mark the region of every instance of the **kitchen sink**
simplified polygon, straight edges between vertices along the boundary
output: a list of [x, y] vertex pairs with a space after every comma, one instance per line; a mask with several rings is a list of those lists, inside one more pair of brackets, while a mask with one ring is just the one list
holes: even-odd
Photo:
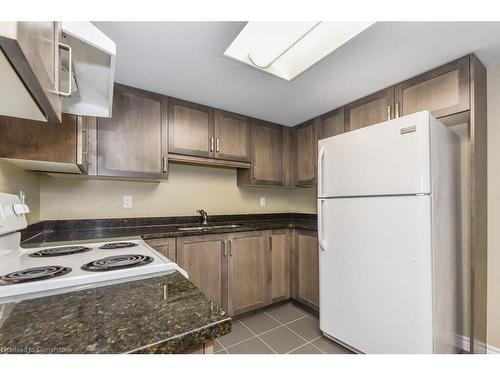
[[226, 225], [205, 225], [201, 226], [183, 227], [178, 228], [179, 231], [187, 231], [200, 230], [221, 229], [226, 229], [237, 228], [243, 226], [240, 224], [228, 224]]

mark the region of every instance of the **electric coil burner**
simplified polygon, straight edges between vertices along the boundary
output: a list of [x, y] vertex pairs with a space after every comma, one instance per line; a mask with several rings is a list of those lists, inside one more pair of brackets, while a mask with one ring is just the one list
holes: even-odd
[[154, 258], [153, 257], [137, 254], [129, 254], [127, 255], [122, 255], [112, 256], [93, 261], [86, 264], [81, 267], [82, 270], [96, 272], [110, 271], [118, 269], [128, 268], [142, 266], [147, 264], [153, 262]]
[[72, 292], [76, 289], [93, 288], [108, 284], [158, 276], [177, 271], [188, 278], [187, 273], [164, 255], [158, 252], [141, 239], [137, 237], [121, 238], [116, 241], [110, 240], [56, 243], [36, 248], [20, 246], [20, 231], [28, 226], [23, 212], [28, 212], [28, 208], [18, 196], [0, 192], [0, 304], [21, 301], [27, 298], [38, 298], [38, 296]]
[[63, 247], [50, 248], [38, 251], [29, 255], [31, 257], [51, 257], [68, 255], [86, 252], [91, 250], [91, 248], [83, 246], [66, 246]]
[[72, 271], [71, 267], [55, 266], [42, 266], [38, 267], [35, 267], [13, 272], [0, 277], [1, 280], [10, 284], [15, 283], [21, 283], [28, 282], [37, 281], [45, 279], [52, 278], [64, 275]]
[[138, 245], [136, 243], [128, 242], [114, 242], [112, 243], [107, 243], [99, 247], [101, 249], [116, 249], [134, 247]]

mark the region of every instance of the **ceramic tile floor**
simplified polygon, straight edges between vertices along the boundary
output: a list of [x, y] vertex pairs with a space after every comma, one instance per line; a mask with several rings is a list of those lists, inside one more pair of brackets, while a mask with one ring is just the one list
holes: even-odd
[[233, 320], [231, 333], [215, 340], [214, 349], [214, 354], [336, 354], [350, 354], [350, 351], [323, 336], [319, 328], [319, 322], [317, 318], [299, 307], [291, 303], [272, 306], [267, 309]]

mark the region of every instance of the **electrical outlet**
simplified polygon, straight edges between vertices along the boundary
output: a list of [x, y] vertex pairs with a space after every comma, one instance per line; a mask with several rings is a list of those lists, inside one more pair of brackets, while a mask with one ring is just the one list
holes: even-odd
[[260, 207], [265, 207], [266, 205], [266, 198], [264, 197], [260, 197]]
[[123, 199], [123, 208], [131, 208], [133, 207], [133, 203], [132, 196], [125, 196], [124, 194]]

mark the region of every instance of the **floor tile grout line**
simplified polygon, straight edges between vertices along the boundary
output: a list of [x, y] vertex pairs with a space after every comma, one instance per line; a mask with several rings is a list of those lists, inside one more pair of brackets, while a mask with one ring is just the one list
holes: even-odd
[[259, 340], [271, 350], [274, 354], [279, 354], [276, 351], [265, 342], [257, 335], [247, 326], [240, 320], [240, 323], [245, 327]]
[[[314, 341], [324, 336], [320, 335], [322, 336], [319, 336], [307, 341], [307, 342], [292, 350], [286, 353], [287, 354], [291, 353], [291, 352], [300, 348], [308, 344], [310, 344], [315, 348], [321, 352], [323, 354], [328, 354], [322, 350], [318, 347], [313, 344], [313, 340]], [[295, 331], [294, 333], [296, 333]]]
[[292, 323], [307, 317], [308, 316], [302, 316], [289, 322], [285, 323], [280, 322], [280, 321], [273, 317], [269, 314], [267, 312], [263, 311], [264, 315], [265, 314], [280, 324], [283, 325], [291, 324]]
[[315, 345], [314, 345], [313, 341], [318, 340], [316, 339], [320, 339], [318, 338], [315, 339], [310, 342], [311, 345], [322, 352], [322, 353], [327, 354], [329, 353], [327, 353]]
[[217, 337], [216, 339], [215, 339], [224, 350], [226, 349], [224, 345], [220, 342], [220, 339], [219, 341]]
[[226, 350], [233, 347], [234, 346], [239, 344], [250, 340], [256, 336], [248, 327], [241, 322], [241, 320], [240, 320], [233, 321], [233, 324], [237, 322], [238, 322], [241, 324], [250, 331], [251, 334], [255, 336], [253, 336], [248, 338], [237, 342], [230, 345], [224, 347]]
[[311, 315], [310, 313], [306, 312], [306, 311], [299, 308], [292, 304], [290, 304], [289, 307], [298, 312], [308, 314], [306, 315]]
[[[286, 323], [282, 323], [278, 320], [265, 311], [261, 311], [266, 315], [279, 324], [278, 326], [266, 331], [256, 334], [246, 325], [239, 319], [235, 322], [239, 322], [253, 334], [254, 336], [237, 342], [233, 344], [227, 346], [223, 345], [219, 339], [220, 344], [227, 353], [230, 354], [228, 349], [257, 337], [261, 341], [267, 346], [268, 346], [259, 336], [263, 335], [270, 332], [279, 329], [277, 328], [285, 327], [296, 334], [298, 333], [285, 326], [288, 324], [290, 324], [300, 320], [309, 316], [310, 314], [302, 316], [298, 318]], [[304, 338], [299, 335], [298, 336], [305, 340]], [[271, 347], [270, 349], [274, 352], [274, 351]], [[316, 347], [320, 351], [322, 350]], [[298, 311], [293, 309], [291, 310]], [[300, 312], [303, 313], [305, 312]]]

